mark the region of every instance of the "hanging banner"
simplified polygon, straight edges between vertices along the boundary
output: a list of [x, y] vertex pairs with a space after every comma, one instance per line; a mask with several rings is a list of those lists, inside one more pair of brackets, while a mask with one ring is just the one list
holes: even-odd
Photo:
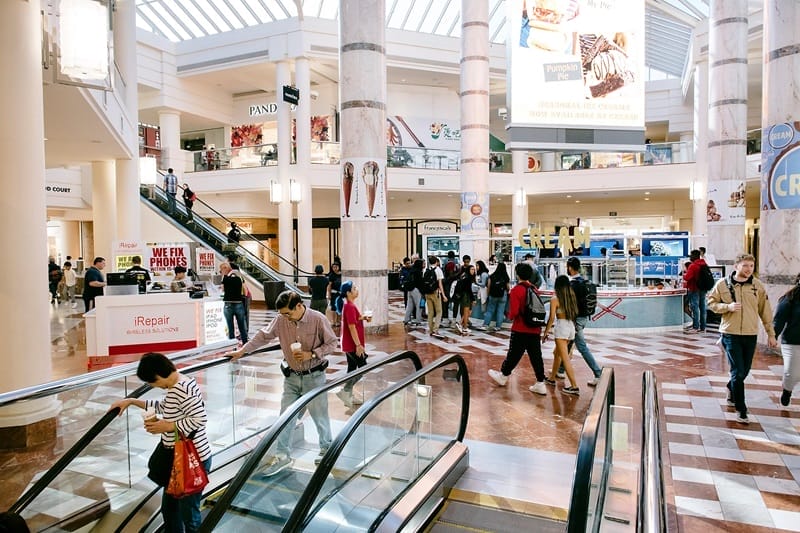
[[745, 220], [745, 181], [725, 180], [723, 181], [714, 181], [709, 183], [707, 206], [707, 220], [709, 227], [713, 225], [734, 225], [743, 224]]
[[126, 270], [133, 265], [132, 258], [138, 256], [143, 259], [144, 255], [144, 246], [138, 241], [128, 241], [122, 240], [120, 241], [113, 241], [112, 246], [112, 256], [113, 258], [109, 272], [121, 272]]
[[196, 265], [195, 272], [199, 275], [208, 274], [212, 275], [216, 273], [216, 258], [215, 253], [213, 250], [202, 248], [196, 248]]
[[182, 266], [190, 269], [190, 261], [191, 254], [190, 245], [186, 243], [148, 243], [148, 249], [145, 267], [149, 270], [154, 278], [172, 278], [175, 266]]
[[385, 167], [386, 163], [385, 159], [378, 161], [366, 158], [353, 158], [342, 162], [342, 195], [339, 202], [342, 207], [342, 219], [349, 218], [357, 220], [362, 220], [386, 218], [387, 214], [386, 202], [387, 200]]
[[461, 213], [461, 232], [469, 232], [480, 233], [484, 232], [489, 236], [489, 224], [488, 220], [489, 208], [489, 195], [485, 193], [462, 192]]
[[764, 129], [762, 134], [761, 195], [760, 204], [761, 210], [784, 209], [800, 209], [800, 121], [793, 124], [787, 123], [777, 124]]

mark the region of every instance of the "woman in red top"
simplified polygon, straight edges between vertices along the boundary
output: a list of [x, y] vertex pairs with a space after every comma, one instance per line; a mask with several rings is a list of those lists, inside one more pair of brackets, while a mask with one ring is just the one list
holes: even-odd
[[[360, 367], [366, 365], [367, 359], [365, 348], [364, 320], [369, 322], [372, 318], [371, 314], [362, 315], [355, 303], [359, 295], [358, 289], [351, 280], [341, 284], [339, 294], [336, 300], [336, 312], [341, 315], [341, 346], [346, 355], [348, 364], [347, 373], [351, 372]], [[352, 390], [358, 379], [348, 381], [337, 395], [347, 407], [357, 404], [363, 403], [363, 398], [353, 398]]]

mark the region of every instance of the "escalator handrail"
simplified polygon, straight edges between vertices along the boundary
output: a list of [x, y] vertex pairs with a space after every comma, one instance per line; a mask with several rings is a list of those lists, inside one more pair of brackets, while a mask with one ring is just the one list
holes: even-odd
[[[314, 272], [308, 272], [301, 269], [295, 265], [293, 263], [262, 243], [253, 236], [241, 228], [239, 228], [240, 232], [254, 242], [256, 242], [261, 248], [296, 270], [300, 274], [313, 276]], [[233, 221], [209, 205], [199, 197], [197, 197], [194, 202], [199, 203], [212, 212], [218, 217], [226, 221], [229, 225]], [[160, 186], [156, 183], [156, 187], [166, 194]], [[159, 172], [163, 177], [163, 173], [159, 170]]]
[[[353, 414], [334, 440], [309, 481], [307, 486], [297, 503], [291, 515], [284, 526], [283, 531], [302, 531], [312, 506], [340, 455], [353, 435], [372, 412], [376, 408], [388, 398], [412, 384], [421, 380], [426, 376], [443, 367], [454, 363], [458, 365], [458, 372], [462, 386], [462, 404], [459, 428], [455, 441], [462, 442], [465, 435], [468, 420], [470, 395], [468, 372], [466, 364], [462, 356], [457, 354], [447, 354], [374, 396]], [[384, 512], [388, 511], [394, 501], [389, 503]]]
[[[605, 493], [605, 487], [607, 479], [606, 471], [609, 465], [611, 450], [611, 440], [609, 430], [611, 424], [610, 415], [610, 407], [614, 404], [615, 388], [615, 378], [613, 368], [606, 366], [603, 370], [584, 422], [579, 441], [569, 512], [567, 520], [567, 533], [584, 533], [587, 529], [587, 521], [590, 502], [592, 475], [592, 471], [595, 466], [595, 455], [603, 412], [607, 411], [606, 422], [606, 434], [603, 466], [604, 470], [598, 490], [599, 500], [594, 517], [596, 526]], [[591, 530], [596, 531], [596, 527]]]
[[[70, 463], [82, 453], [85, 449], [120, 413], [120, 408], [114, 408], [107, 412], [68, 450], [10, 507], [9, 511], [18, 513], [25, 509], [51, 482], [63, 472]], [[215, 366], [229, 362], [232, 358], [228, 355], [208, 361], [204, 361], [188, 367], [180, 369], [181, 373], [190, 374]], [[148, 384], [142, 384], [125, 398], [138, 398], [153, 388]], [[273, 349], [277, 349], [281, 346], [277, 344], [269, 347]]]
[[[35, 400], [80, 388], [92, 382], [105, 381], [135, 374], [138, 366], [138, 361], [105, 369], [89, 372], [84, 374], [0, 394], [0, 408], [17, 402]], [[174, 363], [215, 352], [219, 352], [227, 348], [235, 348], [236, 340], [224, 340], [198, 347], [173, 353], [168, 355], [169, 359]]]
[[639, 498], [637, 524], [637, 532], [644, 533], [663, 533], [667, 531], [665, 494], [661, 450], [661, 442], [659, 428], [660, 415], [657, 394], [657, 380], [652, 370], [643, 372], [642, 383], [642, 411], [643, 415], [642, 426], [642, 442], [639, 487]]
[[273, 445], [278, 436], [282, 434], [288, 424], [295, 423], [296, 418], [304, 411], [309, 403], [316, 400], [319, 395], [326, 394], [330, 390], [370, 372], [376, 368], [406, 359], [410, 359], [414, 366], [418, 370], [423, 367], [421, 361], [414, 351], [398, 351], [381, 360], [366, 365], [355, 371], [346, 373], [335, 380], [331, 380], [307, 393], [287, 407], [251, 453], [248, 459], [228, 486], [201, 524], [200, 531], [212, 531], [230, 506], [233, 500], [251, 476], [253, 472], [260, 463], [263, 456]]

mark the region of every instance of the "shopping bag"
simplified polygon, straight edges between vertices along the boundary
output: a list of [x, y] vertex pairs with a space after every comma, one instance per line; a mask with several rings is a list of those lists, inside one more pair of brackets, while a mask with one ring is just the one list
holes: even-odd
[[202, 492], [209, 480], [194, 444], [192, 440], [185, 437], [176, 430], [175, 439], [173, 467], [166, 493], [176, 498], [181, 498]]
[[156, 448], [155, 448], [148, 461], [148, 478], [160, 486], [166, 487], [169, 483], [170, 478], [173, 465], [174, 453], [173, 449], [165, 447], [160, 440]]

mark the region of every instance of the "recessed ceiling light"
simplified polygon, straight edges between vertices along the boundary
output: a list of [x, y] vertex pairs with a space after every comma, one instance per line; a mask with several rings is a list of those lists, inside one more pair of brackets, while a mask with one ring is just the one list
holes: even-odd
[[645, 197], [644, 199], [645, 201], [649, 201], [649, 197]]
[[95, 144], [102, 144], [102, 141], [98, 140], [91, 140], [90, 143]]
[[580, 200], [575, 200], [575, 203], [580, 203]]
[[569, 194], [565, 196], [568, 198], [572, 198], [572, 195]]
[[648, 191], [647, 191], [643, 194], [648, 195], [651, 193]]
[[394, 200], [396, 198], [394, 197], [389, 197], [390, 200]]
[[401, 82], [405, 83], [406, 81], [406, 79], [404, 78], [400, 80], [402, 81]]

